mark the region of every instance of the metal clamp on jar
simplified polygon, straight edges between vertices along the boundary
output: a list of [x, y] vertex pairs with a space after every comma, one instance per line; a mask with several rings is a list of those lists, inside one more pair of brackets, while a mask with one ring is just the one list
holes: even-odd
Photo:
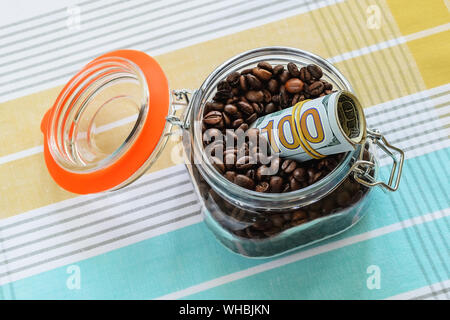
[[[103, 55], [89, 63], [66, 84], [52, 107], [43, 118], [41, 128], [45, 136], [44, 155], [49, 172], [57, 183], [68, 191], [83, 194], [114, 190], [124, 187], [142, 175], [155, 161], [167, 142], [167, 138], [177, 130], [182, 130], [186, 164], [201, 203], [205, 222], [221, 243], [234, 252], [251, 257], [267, 257], [305, 246], [337, 234], [354, 225], [365, 214], [364, 209], [372, 193], [370, 188], [377, 185], [391, 191], [398, 189], [404, 157], [401, 150], [390, 145], [382, 135], [374, 130], [367, 130], [367, 137], [365, 145], [343, 155], [335, 169], [323, 178], [308, 187], [285, 193], [262, 193], [243, 188], [229, 181], [218, 172], [204, 151], [201, 122], [206, 102], [214, 96], [217, 84], [232, 72], [251, 67], [262, 61], [285, 65], [290, 61], [300, 65], [316, 64], [322, 68], [325, 78], [336, 88], [352, 92], [351, 86], [338, 70], [325, 60], [313, 54], [297, 49], [281, 47], [269, 47], [248, 51], [229, 60], [214, 70], [196, 91], [180, 90], [169, 91], [168, 83], [163, 71], [155, 60], [142, 52], [130, 50], [119, 50]], [[394, 162], [388, 183], [377, 180], [378, 167], [375, 146], [391, 156]]]

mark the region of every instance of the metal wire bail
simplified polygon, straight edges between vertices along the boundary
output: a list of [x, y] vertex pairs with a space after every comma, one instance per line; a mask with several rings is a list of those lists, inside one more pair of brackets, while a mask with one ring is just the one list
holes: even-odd
[[[363, 160], [362, 155], [363, 157], [364, 148], [361, 149], [361, 153], [359, 158], [352, 166], [351, 170], [356, 181], [368, 187], [373, 187], [378, 185], [390, 191], [396, 191], [399, 186], [404, 160], [404, 152], [400, 149], [390, 144], [383, 135], [376, 130], [367, 129], [367, 139], [370, 139], [372, 143], [380, 148], [385, 153], [393, 159], [393, 164], [388, 182], [386, 183], [382, 181], [376, 181], [370, 173], [375, 166], [374, 158], [373, 156], [368, 160]], [[395, 155], [391, 150], [396, 151], [399, 155], [399, 160]]]

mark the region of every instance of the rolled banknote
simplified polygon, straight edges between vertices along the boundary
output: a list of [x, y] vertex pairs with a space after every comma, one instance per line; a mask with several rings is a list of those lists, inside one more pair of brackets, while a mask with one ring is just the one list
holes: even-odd
[[320, 159], [329, 155], [353, 150], [365, 141], [366, 135], [366, 121], [361, 104], [354, 95], [346, 91], [337, 91], [328, 95], [311, 100], [304, 100], [289, 108], [258, 118], [250, 127], [258, 128], [267, 139], [273, 152], [278, 153], [280, 157], [304, 161], [312, 159]]

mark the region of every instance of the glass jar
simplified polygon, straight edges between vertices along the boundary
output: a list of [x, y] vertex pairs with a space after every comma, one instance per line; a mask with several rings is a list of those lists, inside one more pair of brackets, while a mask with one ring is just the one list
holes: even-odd
[[[378, 185], [393, 192], [398, 188], [404, 157], [403, 152], [387, 143], [383, 136], [374, 130], [368, 130], [365, 145], [338, 157], [339, 163], [330, 173], [310, 186], [294, 191], [283, 193], [262, 193], [243, 188], [229, 181], [217, 171], [204, 151], [202, 136], [202, 121], [205, 104], [215, 95], [217, 84], [232, 72], [254, 67], [261, 61], [266, 61], [274, 65], [293, 62], [300, 66], [315, 64], [322, 68], [325, 79], [338, 89], [353, 91], [350, 84], [338, 70], [325, 60], [315, 55], [298, 49], [282, 47], [269, 47], [250, 50], [227, 61], [213, 71], [198, 90], [177, 90], [170, 92], [166, 77], [156, 61], [142, 52], [127, 50], [114, 51], [95, 59], [74, 76], [62, 90], [54, 105], [45, 115], [41, 127], [45, 137], [44, 154], [48, 169], [55, 181], [69, 191], [83, 194], [118, 189], [127, 185], [139, 177], [154, 163], [167, 141], [168, 137], [181, 127], [187, 166], [200, 201], [205, 222], [220, 242], [232, 251], [248, 257], [268, 257], [311, 244], [342, 232], [355, 224], [363, 217], [371, 195], [371, 188]], [[376, 145], [394, 160], [388, 183], [376, 180], [378, 171]]]

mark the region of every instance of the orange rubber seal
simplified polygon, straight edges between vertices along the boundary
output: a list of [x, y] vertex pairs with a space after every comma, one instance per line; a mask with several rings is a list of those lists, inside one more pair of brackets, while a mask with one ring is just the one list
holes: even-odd
[[[41, 122], [41, 130], [44, 135], [44, 158], [49, 172], [55, 181], [63, 188], [68, 191], [80, 194], [96, 193], [112, 189], [124, 182], [142, 167], [155, 149], [164, 131], [170, 103], [168, 81], [162, 69], [154, 59], [143, 52], [132, 50], [117, 50], [103, 55], [95, 59], [87, 65], [68, 82], [60, 93], [52, 108], [47, 111]], [[70, 172], [59, 165], [53, 157], [49, 149], [50, 124], [54, 116], [58, 102], [62, 99], [63, 93], [67, 91], [72, 81], [82, 72], [91, 67], [101, 58], [111, 58], [116, 57], [128, 59], [141, 69], [147, 83], [149, 92], [148, 113], [141, 131], [132, 145], [120, 158], [107, 167], [87, 173]]]

